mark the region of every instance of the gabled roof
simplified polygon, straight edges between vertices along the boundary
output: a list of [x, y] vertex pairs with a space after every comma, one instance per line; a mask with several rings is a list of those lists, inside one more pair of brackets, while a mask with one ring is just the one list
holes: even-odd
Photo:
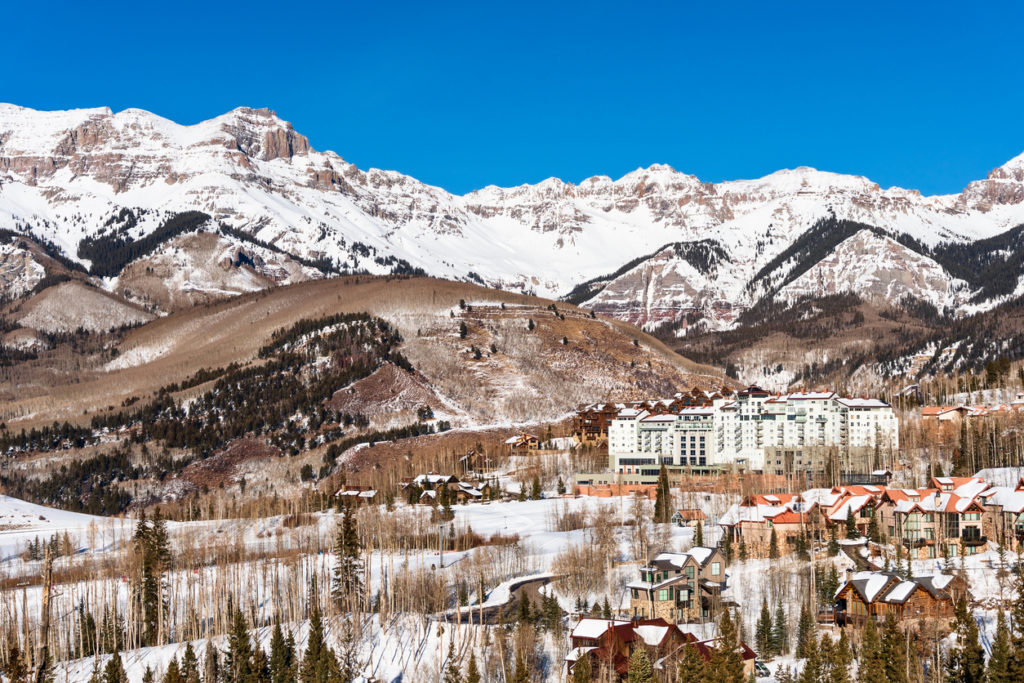
[[891, 604], [903, 604], [912, 596], [914, 591], [919, 589], [928, 592], [931, 597], [938, 600], [951, 600], [951, 596], [945, 590], [956, 578], [949, 575], [931, 575], [919, 576], [903, 579], [894, 573], [865, 571], [855, 573], [851, 581], [842, 585], [837, 592], [837, 596], [848, 587], [856, 592], [864, 603], [869, 604], [880, 602]]

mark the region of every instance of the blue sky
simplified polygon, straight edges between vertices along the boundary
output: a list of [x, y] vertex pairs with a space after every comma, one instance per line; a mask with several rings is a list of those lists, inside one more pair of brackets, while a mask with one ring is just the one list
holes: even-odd
[[661, 162], [709, 181], [760, 176], [780, 168], [802, 165], [867, 176], [881, 184], [918, 188], [927, 194], [953, 192], [1024, 151], [1024, 3], [769, 2], [693, 3], [419, 2], [303, 3], [67, 3], [46, 1], [5, 6], [4, 66], [0, 72], [0, 100], [40, 109], [99, 106], [144, 108], [183, 123], [193, 123], [242, 105], [271, 107], [321, 149], [331, 149], [358, 166], [395, 169], [459, 193], [490, 184], [513, 185], [556, 176], [575, 182], [597, 173], [617, 177], [637, 167]]

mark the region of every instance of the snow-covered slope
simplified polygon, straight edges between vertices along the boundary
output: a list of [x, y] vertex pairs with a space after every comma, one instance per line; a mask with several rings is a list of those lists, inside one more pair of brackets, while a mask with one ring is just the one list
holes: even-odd
[[[825, 216], [856, 221], [913, 239], [926, 248], [944, 242], [968, 242], [991, 237], [1024, 222], [1024, 154], [955, 195], [926, 197], [911, 189], [883, 189], [867, 179], [801, 168], [776, 172], [763, 178], [711, 184], [659, 164], [632, 172], [617, 180], [598, 175], [576, 185], [555, 179], [511, 188], [487, 187], [460, 197], [396, 172], [358, 169], [334, 153], [314, 151], [307, 139], [270, 111], [241, 108], [197, 125], [183, 126], [136, 108], [115, 113], [105, 108], [46, 113], [0, 103], [0, 227], [33, 232], [76, 259], [81, 239], [115, 233], [122, 208], [146, 209], [122, 234], [136, 240], [156, 230], [170, 213], [199, 209], [226, 225], [302, 259], [330, 259], [336, 267], [380, 273], [420, 268], [433, 275], [561, 296], [583, 282], [611, 274], [634, 260], [635, 267], [593, 289], [595, 307], [636, 322], [652, 324], [697, 311], [722, 327], [765, 292], [752, 284], [758, 272]], [[872, 295], [902, 290], [930, 301], [958, 303], [960, 284], [934, 262], [925, 274], [888, 283], [899, 270], [926, 265], [914, 256], [899, 254], [873, 239], [844, 243], [840, 263], [824, 263], [787, 291], [816, 294], [846, 289]], [[710, 241], [725, 250], [717, 269], [704, 268], [686, 248], [665, 246]], [[220, 293], [246, 290], [249, 284], [237, 281]], [[872, 261], [880, 250], [886, 253], [886, 267]], [[213, 278], [208, 287], [216, 294], [221, 278]]]

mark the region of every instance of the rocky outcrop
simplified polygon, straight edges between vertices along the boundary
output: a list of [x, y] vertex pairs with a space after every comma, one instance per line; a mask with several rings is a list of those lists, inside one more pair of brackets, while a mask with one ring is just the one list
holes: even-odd
[[[709, 183], [662, 164], [637, 170], [620, 177], [594, 176], [576, 184], [554, 179], [510, 188], [488, 187], [459, 197], [394, 171], [359, 169], [333, 153], [314, 151], [307, 139], [268, 109], [240, 108], [193, 126], [181, 126], [139, 109], [112, 113], [108, 108], [45, 113], [0, 104], [0, 216], [14, 216], [19, 226], [35, 225], [74, 259], [78, 240], [115, 227], [109, 222], [126, 208], [150, 210], [131, 229], [131, 240], [155, 231], [169, 213], [196, 209], [275, 248], [306, 259], [326, 258], [338, 268], [383, 273], [421, 269], [431, 274], [553, 296], [565, 295], [582, 282], [603, 278], [587, 305], [631, 321], [651, 325], [692, 314], [726, 327], [764, 292], [755, 275], [822, 218], [833, 215], [911, 237], [921, 243], [964, 242], [997, 234], [1024, 222], [1024, 155], [1010, 162], [953, 196], [925, 197], [913, 190], [883, 189], [866, 178], [828, 173], [804, 167], [780, 171], [759, 179]], [[841, 284], [874, 293], [885, 278], [934, 300], [953, 300], [946, 275], [906, 280], [894, 270], [874, 269], [861, 252], [849, 255], [857, 274], [827, 263], [801, 285], [806, 291], [829, 292]], [[725, 250], [729, 267], [706, 273], [665, 245], [713, 240]], [[220, 262], [195, 266], [206, 274]], [[202, 250], [192, 256], [215, 257]]]

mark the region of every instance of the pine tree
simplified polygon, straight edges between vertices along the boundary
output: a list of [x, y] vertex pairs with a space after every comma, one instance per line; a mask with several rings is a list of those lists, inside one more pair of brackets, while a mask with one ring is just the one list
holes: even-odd
[[264, 650], [257, 645], [255, 648], [252, 659], [252, 675], [249, 680], [255, 683], [271, 683], [269, 664], [269, 660]]
[[105, 667], [104, 672], [103, 683], [128, 683], [128, 678], [123, 666], [123, 663], [119, 652], [115, 652], [108, 661]]
[[294, 657], [294, 651], [289, 649], [288, 644], [285, 639], [279, 622], [275, 624], [271, 640], [271, 653], [269, 665], [270, 675], [272, 683], [288, 683], [291, 677], [292, 661]]
[[606, 594], [602, 606], [602, 618], [607, 619], [612, 619], [612, 612], [609, 600]]
[[712, 653], [707, 668], [708, 678], [719, 683], [743, 683], [743, 663], [741, 653], [738, 646], [738, 633], [735, 624], [732, 620], [728, 609], [723, 609], [719, 627], [720, 636]]
[[454, 643], [454, 639], [449, 641], [449, 646], [447, 656], [447, 663], [444, 669], [443, 683], [461, 683], [461, 672], [456, 657]]
[[776, 607], [773, 627], [772, 632], [772, 651], [776, 654], [784, 656], [789, 654], [789, 639], [787, 626], [784, 611], [780, 601]]
[[590, 658], [587, 654], [582, 654], [573, 667], [572, 676], [572, 683], [591, 683], [592, 677], [592, 670]]
[[819, 649], [818, 638], [812, 633], [803, 647], [805, 660], [804, 666], [799, 678], [799, 683], [819, 683], [823, 676], [823, 664]]
[[643, 646], [637, 646], [629, 658], [627, 678], [628, 683], [654, 683], [654, 677], [653, 668], [646, 650]]
[[872, 514], [869, 520], [868, 527], [868, 538], [871, 542], [876, 544], [881, 542], [876, 516]]
[[337, 674], [338, 666], [334, 654], [326, 644], [323, 624], [317, 592], [317, 583], [315, 577], [311, 583], [310, 596], [311, 609], [310, 614], [310, 624], [306, 650], [301, 663], [299, 678], [303, 683], [333, 683], [333, 677]]
[[532, 500], [541, 500], [541, 486], [538, 474], [534, 474], [532, 479], [531, 486], [531, 494], [530, 496]]
[[840, 637], [834, 648], [833, 655], [833, 663], [829, 677], [828, 683], [850, 683], [850, 672], [852, 668], [853, 657], [845, 627], [844, 629], [840, 629]]
[[840, 551], [840, 547], [837, 538], [835, 525], [830, 527], [830, 537], [828, 545], [829, 556], [834, 557], [838, 555]]
[[703, 527], [702, 523], [699, 519], [696, 526], [695, 535], [695, 545], [698, 547], [704, 547], [704, 538]]
[[1012, 604], [1010, 612], [1010, 656], [1008, 662], [1007, 670], [1011, 680], [1017, 681], [1024, 680], [1024, 563], [1019, 555], [1016, 570], [1016, 581], [1017, 597]]
[[883, 627], [881, 640], [882, 644], [881, 650], [884, 667], [885, 679], [890, 683], [908, 683], [907, 666], [908, 654], [906, 650], [905, 637], [900, 629], [893, 612], [888, 612]]
[[231, 628], [228, 638], [228, 647], [225, 653], [224, 666], [224, 680], [228, 683], [249, 683], [254, 678], [252, 642], [244, 614], [237, 607], [233, 615]]
[[778, 559], [780, 556], [777, 535], [774, 526], [771, 531], [769, 546], [769, 559]]
[[978, 642], [978, 625], [968, 612], [966, 598], [962, 595], [956, 604], [953, 628], [956, 639], [956, 643], [949, 653], [946, 668], [948, 680], [952, 683], [982, 683], [984, 676], [985, 655], [983, 647]]
[[873, 618], [869, 616], [866, 621], [863, 629], [858, 664], [858, 683], [886, 683], [885, 666], [883, 656], [881, 639]]
[[186, 642], [186, 646], [182, 657], [181, 670], [182, 675], [186, 683], [200, 683], [201, 679], [198, 659], [194, 650], [190, 642]]
[[529, 673], [523, 651], [521, 648], [517, 648], [516, 654], [514, 671], [511, 679], [511, 683], [528, 683], [529, 679]]
[[677, 683], [705, 683], [707, 679], [705, 675], [705, 663], [698, 650], [695, 645], [685, 645], [679, 660], [677, 678]]
[[471, 650], [470, 657], [467, 667], [465, 679], [465, 683], [481, 683], [481, 673], [480, 673], [475, 655], [475, 651]]
[[23, 654], [17, 645], [17, 637], [10, 639], [14, 642], [9, 647], [7, 659], [0, 668], [0, 672], [12, 683], [28, 683], [31, 672]]
[[166, 672], [162, 680], [162, 683], [184, 683], [185, 679], [182, 673], [176, 658], [172, 657], [170, 661]]
[[[343, 509], [342, 516], [336, 538], [335, 546], [336, 562], [333, 579], [333, 594], [335, 599], [339, 604], [352, 599], [358, 600], [362, 593], [362, 575], [363, 571], [361, 555], [361, 546], [356, 525], [355, 514], [352, 505], [346, 504]], [[443, 490], [448, 490], [442, 483]]]
[[801, 609], [798, 623], [797, 640], [795, 654], [796, 658], [806, 658], [808, 655], [808, 649], [811, 645], [811, 641], [815, 636], [816, 625], [808, 603], [806, 601], [801, 605]]
[[845, 523], [845, 538], [850, 539], [855, 539], [860, 535], [856, 527], [854, 515], [852, 508], [848, 508], [847, 513], [847, 517]]
[[1016, 679], [1010, 675], [1010, 661], [1011, 657], [1010, 642], [1010, 636], [1005, 614], [1003, 610], [999, 610], [997, 618], [997, 627], [989, 661], [987, 674], [989, 683], [1011, 683]]
[[763, 658], [769, 659], [773, 656], [772, 639], [772, 620], [766, 598], [763, 596], [761, 612], [756, 624], [755, 641], [758, 654]]
[[206, 643], [205, 651], [204, 668], [203, 683], [217, 683], [220, 679], [220, 664], [217, 650], [213, 645], [209, 638]]

